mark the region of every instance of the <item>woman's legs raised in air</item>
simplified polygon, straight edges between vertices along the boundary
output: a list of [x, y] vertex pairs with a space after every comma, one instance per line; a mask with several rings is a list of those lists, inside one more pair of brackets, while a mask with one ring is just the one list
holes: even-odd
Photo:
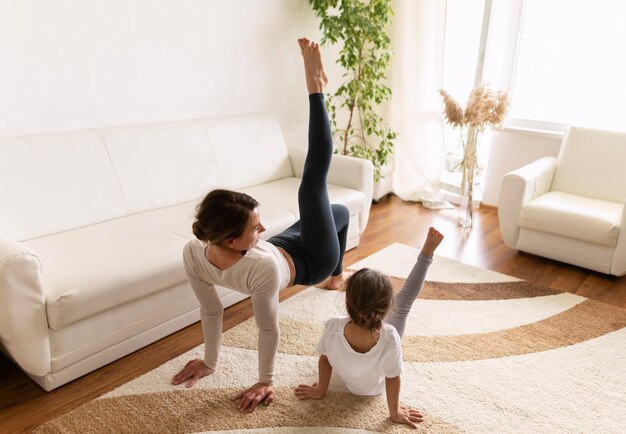
[[431, 227], [428, 232], [426, 240], [418, 257], [417, 261], [400, 292], [396, 294], [392, 308], [385, 318], [385, 322], [394, 326], [401, 338], [403, 335], [407, 317], [415, 300], [419, 296], [425, 280], [426, 273], [433, 259], [434, 252], [443, 239], [443, 235], [435, 229]]
[[319, 282], [332, 273], [334, 284], [343, 278], [342, 262], [346, 239], [349, 214], [347, 209], [341, 205], [331, 206], [327, 188], [327, 177], [333, 151], [332, 135], [325, 104], [323, 90], [328, 81], [322, 62], [319, 45], [302, 38], [298, 40], [303, 58], [310, 107], [308, 137], [308, 150], [298, 196], [300, 216], [300, 234], [302, 245], [307, 255], [311, 272], [311, 279]]

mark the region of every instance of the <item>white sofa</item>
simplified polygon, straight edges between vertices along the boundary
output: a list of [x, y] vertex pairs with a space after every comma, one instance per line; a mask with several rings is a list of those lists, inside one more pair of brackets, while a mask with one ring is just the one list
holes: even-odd
[[[0, 139], [0, 347], [15, 363], [45, 390], [51, 390], [199, 320], [198, 304], [183, 271], [182, 248], [192, 236], [191, 227], [195, 205], [210, 189], [221, 187], [243, 191], [258, 199], [267, 239], [298, 220], [297, 193], [305, 155], [304, 151], [290, 151], [285, 144], [277, 119], [268, 115], [243, 115], [47, 134]], [[369, 161], [335, 155], [328, 182], [332, 202], [345, 204], [351, 211], [348, 248], [354, 248], [367, 224], [373, 188], [373, 168]], [[241, 294], [219, 287], [221, 300], [225, 307], [245, 298]], [[296, 149], [304, 149], [306, 136]]]
[[615, 132], [576, 127], [570, 127], [564, 137], [558, 157], [545, 157], [504, 176], [500, 192], [498, 208], [500, 228], [505, 244], [516, 249], [612, 275], [621, 276], [626, 274], [626, 132]]

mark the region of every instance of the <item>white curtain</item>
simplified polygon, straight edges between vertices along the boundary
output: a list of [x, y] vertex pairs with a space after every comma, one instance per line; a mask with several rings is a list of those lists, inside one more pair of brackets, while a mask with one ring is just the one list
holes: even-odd
[[443, 59], [446, 12], [446, 1], [438, 0], [394, 0], [392, 4], [394, 12], [394, 22], [391, 35], [394, 54], [391, 77], [392, 96], [389, 120], [395, 131], [399, 133], [395, 146], [395, 168], [393, 176], [393, 192], [404, 200], [417, 201], [437, 200], [443, 154], [443, 145], [441, 101], [438, 91], [442, 85]]

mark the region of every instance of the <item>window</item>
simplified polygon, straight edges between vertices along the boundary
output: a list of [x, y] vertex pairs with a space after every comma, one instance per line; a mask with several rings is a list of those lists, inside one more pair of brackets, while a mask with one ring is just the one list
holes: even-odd
[[[464, 107], [468, 97], [475, 84], [478, 62], [481, 50], [481, 33], [485, 4], [485, 0], [448, 0], [446, 15], [446, 31], [445, 35], [442, 86], [460, 104]], [[462, 177], [461, 164], [463, 152], [458, 129], [454, 129], [445, 124], [443, 128], [445, 158], [443, 163], [441, 179], [441, 188], [448, 193], [446, 199], [452, 202], [458, 202], [457, 196]], [[480, 183], [480, 176], [476, 181]]]
[[610, 129], [626, 129], [623, 104], [626, 99], [626, 63], [623, 59], [626, 48], [626, 3], [620, 0], [597, 0], [593, 2], [586, 0], [526, 0], [523, 8], [522, 25], [513, 85], [513, 98], [509, 117], [518, 119], [512, 123], [530, 126], [548, 123], [566, 126], [571, 124]]
[[[626, 130], [623, 105], [626, 100], [626, 63], [622, 59], [626, 49], [626, 3], [622, 0], [513, 0], [502, 1], [485, 0], [448, 0], [447, 5], [443, 82], [442, 86], [463, 106], [472, 87], [479, 82], [491, 85], [495, 90], [511, 88], [512, 100], [506, 126], [563, 132], [569, 124], [605, 129]], [[443, 130], [446, 154], [442, 174], [442, 188], [449, 192], [456, 192], [460, 183], [460, 175], [457, 169], [461, 154], [458, 132], [445, 125]], [[485, 163], [490, 141], [488, 131], [479, 148], [479, 167]], [[481, 40], [481, 31], [486, 38]]]

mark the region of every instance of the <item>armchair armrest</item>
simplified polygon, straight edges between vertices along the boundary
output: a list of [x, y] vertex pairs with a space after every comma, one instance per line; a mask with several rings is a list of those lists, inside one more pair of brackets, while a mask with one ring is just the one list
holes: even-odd
[[[328, 177], [328, 183], [360, 191], [364, 194], [362, 210], [359, 216], [359, 228], [361, 235], [367, 226], [373, 193], [374, 180], [374, 170], [371, 161], [359, 158], [341, 155], [337, 154], [333, 154]], [[294, 174], [297, 177], [301, 177], [303, 172], [306, 155], [306, 151], [298, 149], [289, 149], [289, 154]]]
[[508, 173], [503, 177], [498, 204], [498, 213], [500, 229], [505, 244], [512, 248], [516, 248], [519, 234], [519, 223], [521, 211], [524, 205], [535, 198], [548, 192], [550, 188], [556, 169], [557, 161], [556, 157], [544, 157], [521, 168]]
[[8, 354], [23, 370], [32, 375], [39, 376], [45, 375], [51, 371], [51, 362], [49, 336], [45, 298], [41, 275], [41, 264], [36, 254], [20, 243], [0, 236], [0, 343]]
[[622, 276], [626, 275], [626, 200], [623, 206], [622, 213], [619, 225], [619, 232], [611, 266], [610, 274], [617, 276]]

